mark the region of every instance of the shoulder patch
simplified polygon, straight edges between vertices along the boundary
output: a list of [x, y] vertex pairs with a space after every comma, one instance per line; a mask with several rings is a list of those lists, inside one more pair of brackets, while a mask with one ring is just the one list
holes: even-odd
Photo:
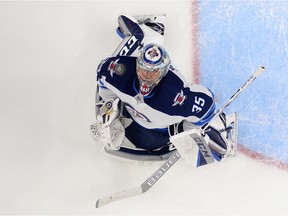
[[178, 92], [175, 98], [174, 97], [174, 102], [172, 106], [181, 105], [179, 106], [183, 105], [184, 102], [187, 96], [185, 95], [184, 94], [182, 89], [179, 93]]
[[110, 63], [108, 67], [108, 69], [110, 72], [110, 73], [111, 76], [112, 78], [114, 73], [120, 76], [124, 75], [125, 74], [127, 70], [126, 65], [122, 64], [123, 63], [118, 63], [118, 62], [120, 59], [119, 58], [111, 62]]

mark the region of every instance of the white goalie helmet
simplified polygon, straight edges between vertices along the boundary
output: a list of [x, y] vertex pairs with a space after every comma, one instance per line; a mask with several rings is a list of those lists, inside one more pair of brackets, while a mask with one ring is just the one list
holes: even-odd
[[144, 96], [150, 94], [153, 89], [167, 73], [170, 65], [171, 61], [168, 54], [165, 49], [161, 46], [156, 44], [148, 44], [140, 50], [140, 54], [137, 59], [137, 75], [140, 85], [140, 93]]

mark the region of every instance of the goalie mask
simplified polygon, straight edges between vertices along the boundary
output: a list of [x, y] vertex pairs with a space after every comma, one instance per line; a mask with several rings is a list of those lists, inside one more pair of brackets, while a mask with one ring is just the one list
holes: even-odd
[[164, 48], [156, 44], [149, 44], [145, 46], [144, 46], [142, 50], [140, 51], [140, 55], [137, 59], [137, 75], [140, 85], [140, 93], [144, 96], [150, 94], [153, 89], [167, 73], [170, 63], [171, 62], [169, 57], [168, 54]]

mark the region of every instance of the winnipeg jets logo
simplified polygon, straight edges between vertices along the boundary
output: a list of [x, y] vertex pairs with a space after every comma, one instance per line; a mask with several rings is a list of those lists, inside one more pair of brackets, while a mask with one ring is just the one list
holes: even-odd
[[161, 59], [161, 54], [160, 50], [156, 47], [151, 47], [147, 49], [145, 53], [145, 57], [148, 61], [153, 62], [155, 62], [159, 61], [160, 57]]
[[148, 55], [149, 54], [151, 59], [152, 59], [158, 56], [159, 54], [155, 48], [153, 48], [153, 49], [148, 51]]
[[181, 91], [181, 92], [177, 94], [175, 98], [174, 99], [174, 104], [171, 106], [181, 105], [179, 106], [183, 105], [184, 102], [186, 98], [186, 94], [185, 96], [182, 90]]

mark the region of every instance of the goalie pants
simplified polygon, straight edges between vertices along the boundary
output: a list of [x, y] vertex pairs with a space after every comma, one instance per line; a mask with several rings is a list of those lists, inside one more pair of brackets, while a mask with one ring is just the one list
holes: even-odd
[[140, 148], [148, 150], [155, 150], [167, 145], [169, 142], [169, 138], [168, 129], [148, 129], [143, 127], [137, 123], [133, 121], [125, 130], [125, 134], [126, 138], [138, 148]]

